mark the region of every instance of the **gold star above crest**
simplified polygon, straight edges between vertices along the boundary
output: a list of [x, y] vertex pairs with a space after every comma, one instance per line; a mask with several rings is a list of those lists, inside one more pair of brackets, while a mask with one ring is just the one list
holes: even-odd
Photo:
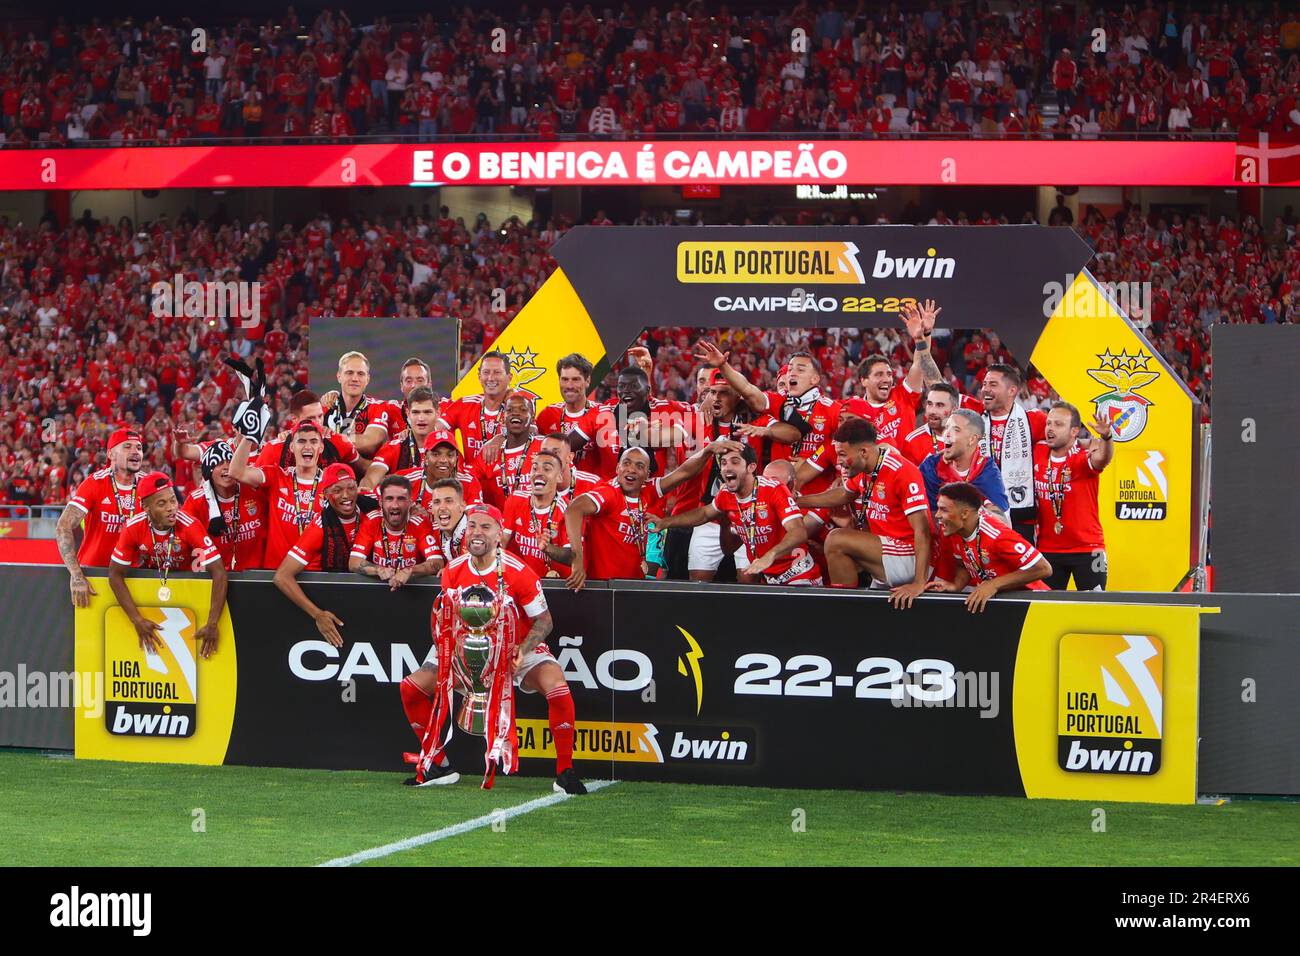
[[1116, 357], [1107, 349], [1105, 352], [1098, 355], [1100, 362], [1100, 367], [1103, 368], [1111, 369], [1116, 367]]

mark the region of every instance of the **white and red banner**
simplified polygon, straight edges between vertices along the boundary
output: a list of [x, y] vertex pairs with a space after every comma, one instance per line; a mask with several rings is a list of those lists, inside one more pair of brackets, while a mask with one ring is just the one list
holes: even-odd
[[[1037, 186], [1058, 185], [1234, 186], [1242, 183], [1239, 145], [1230, 141], [1204, 142], [901, 140], [782, 142], [740, 140], [722, 141], [457, 143], [278, 146], [195, 146], [0, 150], [0, 190], [70, 190], [115, 189], [481, 185], [816, 185], [820, 184]], [[1283, 184], [1274, 165], [1270, 184]]]

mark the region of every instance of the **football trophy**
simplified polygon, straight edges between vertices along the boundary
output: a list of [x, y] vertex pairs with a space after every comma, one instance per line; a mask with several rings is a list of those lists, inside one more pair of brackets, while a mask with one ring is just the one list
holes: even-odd
[[457, 604], [457, 612], [465, 626], [457, 636], [451, 664], [456, 690], [465, 698], [457, 716], [457, 724], [464, 732], [486, 737], [488, 705], [496, 670], [496, 642], [488, 629], [496, 621], [499, 611], [495, 594], [487, 586], [473, 585], [463, 591]]

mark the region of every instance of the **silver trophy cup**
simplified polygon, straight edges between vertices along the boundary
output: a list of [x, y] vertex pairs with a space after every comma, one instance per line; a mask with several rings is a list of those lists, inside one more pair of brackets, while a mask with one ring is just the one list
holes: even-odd
[[498, 612], [495, 596], [486, 586], [474, 585], [464, 590], [457, 605], [457, 611], [465, 626], [458, 634], [451, 664], [456, 688], [464, 699], [457, 715], [457, 724], [465, 732], [480, 736], [487, 736], [488, 704], [495, 672], [493, 663], [494, 641], [487, 629], [495, 622]]

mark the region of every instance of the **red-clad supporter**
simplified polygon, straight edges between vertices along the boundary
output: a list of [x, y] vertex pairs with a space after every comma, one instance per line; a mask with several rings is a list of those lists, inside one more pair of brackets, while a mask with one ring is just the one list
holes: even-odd
[[195, 639], [200, 643], [200, 657], [207, 659], [217, 650], [218, 628], [227, 593], [227, 574], [216, 546], [197, 521], [181, 511], [170, 478], [161, 472], [151, 472], [140, 478], [138, 488], [142, 510], [127, 521], [119, 535], [113, 551], [108, 574], [111, 591], [137, 631], [141, 648], [152, 654], [157, 653], [161, 620], [141, 614], [125, 578], [124, 570], [138, 566], [158, 571], [157, 599], [164, 607], [172, 600], [172, 593], [168, 583], [170, 572], [206, 569], [212, 578], [208, 620], [196, 630]]
[[959, 592], [973, 585], [965, 604], [972, 613], [982, 611], [990, 598], [1001, 592], [1015, 589], [1048, 590], [1044, 580], [1053, 573], [1051, 566], [1033, 545], [1001, 521], [982, 512], [984, 495], [968, 482], [947, 483], [940, 489], [936, 519], [941, 539], [938, 550], [935, 577], [927, 586], [927, 590], [943, 592]]

